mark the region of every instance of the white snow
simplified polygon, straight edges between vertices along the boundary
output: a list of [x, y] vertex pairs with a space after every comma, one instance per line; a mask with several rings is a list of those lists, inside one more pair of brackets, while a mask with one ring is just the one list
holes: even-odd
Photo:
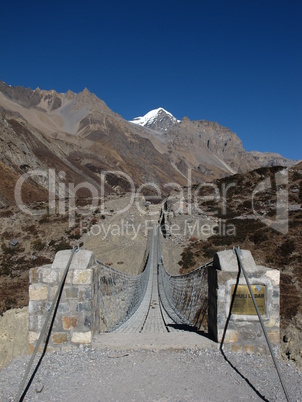
[[152, 122], [156, 120], [160, 112], [164, 112], [165, 113], [170, 117], [172, 121], [179, 122], [172, 114], [164, 109], [165, 108], [160, 107], [160, 108], [155, 109], [148, 112], [148, 113], [143, 116], [137, 117], [130, 121], [132, 123], [144, 126], [147, 124], [152, 124]]

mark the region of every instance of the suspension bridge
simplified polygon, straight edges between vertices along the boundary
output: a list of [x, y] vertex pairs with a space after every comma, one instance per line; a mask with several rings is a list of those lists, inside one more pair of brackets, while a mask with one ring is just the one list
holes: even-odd
[[125, 347], [125, 342], [129, 346], [134, 344], [138, 347], [154, 347], [158, 348], [173, 347], [187, 347], [200, 345], [209, 346], [217, 348], [217, 344], [206, 338], [196, 334], [207, 311], [207, 303], [206, 292], [207, 284], [206, 269], [209, 264], [204, 265], [186, 275], [170, 275], [164, 265], [161, 250], [161, 237], [159, 225], [154, 225], [144, 261], [142, 272], [138, 275], [128, 275], [98, 261], [100, 272], [98, 287], [100, 296], [100, 302], [102, 313], [102, 320], [105, 325], [104, 333], [95, 337], [95, 342], [110, 347]]
[[[29, 341], [34, 347], [32, 355], [19, 389], [17, 400], [21, 400], [27, 389], [26, 381], [30, 374], [41, 344], [45, 345], [37, 367], [44, 355], [49, 339], [52, 347], [67, 344], [89, 344], [97, 348], [108, 348], [112, 350], [143, 349], [184, 349], [221, 348], [225, 343], [230, 345], [231, 350], [253, 351], [266, 353], [265, 341], [271, 354], [282, 386], [288, 400], [287, 393], [275, 359], [271, 341], [278, 347], [279, 343], [279, 273], [274, 270], [256, 265], [250, 252], [237, 250], [226, 250], [215, 255], [214, 260], [185, 275], [171, 275], [165, 268], [161, 250], [161, 227], [159, 223], [153, 225], [139, 275], [132, 275], [121, 272], [95, 259], [93, 252], [74, 248], [57, 254], [52, 266], [45, 266], [30, 270], [30, 324]], [[213, 340], [203, 334], [200, 328], [207, 313], [210, 333], [214, 335]], [[238, 286], [240, 288], [239, 299], [252, 299], [254, 310], [250, 306], [235, 300]], [[257, 296], [263, 300], [260, 313], [256, 301]], [[254, 290], [251, 289], [250, 280], [253, 284]], [[234, 312], [234, 320], [230, 318]], [[260, 294], [253, 295], [253, 291]], [[35, 370], [30, 380], [34, 377]]]

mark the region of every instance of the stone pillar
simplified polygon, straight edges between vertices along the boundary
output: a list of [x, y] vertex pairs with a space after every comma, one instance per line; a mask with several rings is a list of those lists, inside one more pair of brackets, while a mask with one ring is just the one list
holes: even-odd
[[[213, 266], [208, 269], [208, 291], [209, 303], [208, 322], [209, 332], [216, 342], [221, 343], [225, 331], [224, 344], [224, 348], [234, 351], [241, 351], [253, 353], [269, 353], [266, 341], [244, 277], [241, 272], [226, 333], [225, 330], [230, 311], [231, 304], [238, 275], [238, 264], [236, 256], [231, 249], [215, 253]], [[242, 250], [241, 258], [242, 264], [245, 269], [255, 297], [257, 302], [257, 305], [273, 348], [278, 352], [279, 350], [280, 326], [280, 319], [279, 315], [280, 297], [279, 285], [280, 275], [278, 270], [268, 268], [261, 266], [256, 266], [255, 262], [249, 250]]]
[[[97, 287], [97, 267], [94, 254], [92, 252], [84, 250], [79, 250], [74, 254], [65, 283], [63, 291], [56, 315], [49, 343], [50, 348], [66, 346], [72, 344], [91, 344], [93, 334], [97, 331], [99, 324], [98, 294]], [[57, 252], [53, 264], [31, 269], [30, 274], [29, 299], [29, 341], [30, 349], [33, 349], [38, 338], [66, 267], [70, 256], [71, 250], [66, 250]]]

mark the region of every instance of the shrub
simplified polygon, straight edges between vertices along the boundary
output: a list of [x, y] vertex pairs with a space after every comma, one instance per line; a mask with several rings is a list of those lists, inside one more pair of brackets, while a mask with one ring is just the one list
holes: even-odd
[[46, 245], [46, 244], [41, 241], [41, 239], [37, 239], [33, 244], [33, 249], [36, 251], [40, 251], [44, 249]]
[[188, 269], [194, 266], [195, 264], [194, 255], [191, 249], [187, 249], [183, 251], [181, 255], [182, 259], [177, 263], [184, 269]]
[[245, 200], [242, 204], [243, 207], [249, 209], [253, 208], [252, 207], [252, 203], [251, 200]]
[[263, 231], [256, 231], [256, 232], [249, 236], [249, 239], [257, 245], [261, 244], [263, 242], [268, 240], [268, 234]]
[[268, 255], [267, 255], [265, 259], [265, 261], [267, 264], [271, 264], [275, 265], [276, 263], [276, 255], [272, 254]]
[[295, 244], [293, 239], [287, 239], [282, 245], [278, 246], [276, 250], [276, 254], [282, 256], [280, 257], [286, 258], [290, 256], [295, 250]]
[[46, 214], [44, 215], [40, 218], [39, 223], [41, 224], [49, 222], [49, 214]]
[[217, 251], [217, 249], [216, 249], [209, 247], [205, 249], [204, 250], [203, 255], [206, 259], [207, 258], [211, 260], [214, 259], [215, 254]]
[[65, 240], [61, 240], [54, 248], [54, 250], [57, 254], [57, 252], [63, 250], [70, 249], [72, 248], [70, 244]]
[[73, 239], [77, 240], [81, 238], [81, 235], [78, 229], [76, 232], [69, 235], [68, 237], [69, 239]]
[[293, 181], [297, 181], [297, 180], [301, 179], [301, 174], [299, 172], [295, 171], [294, 170], [293, 175], [292, 177]]
[[25, 230], [28, 232], [34, 235], [37, 235], [37, 229], [35, 225], [31, 225]]

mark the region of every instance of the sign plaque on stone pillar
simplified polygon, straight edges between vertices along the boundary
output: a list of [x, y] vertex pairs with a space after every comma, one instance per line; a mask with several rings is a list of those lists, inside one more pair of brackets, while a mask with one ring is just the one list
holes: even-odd
[[[237, 352], [238, 351], [266, 354], [269, 350], [251, 295], [244, 276], [239, 271], [238, 262], [233, 250], [226, 250], [216, 253], [212, 266], [208, 270], [208, 290], [209, 298], [208, 321], [209, 333], [215, 341], [221, 343], [221, 347]], [[278, 354], [280, 335], [280, 291], [279, 287], [280, 279], [280, 274], [278, 270], [256, 265], [254, 260], [249, 250], [241, 250], [241, 260], [249, 279], [250, 286], [269, 339], [273, 348]]]
[[[233, 305], [232, 310], [232, 314], [243, 315], [256, 315], [257, 313], [251, 296], [247, 285], [238, 285], [237, 288]], [[251, 285], [252, 291], [260, 314], [265, 316], [265, 303], [266, 299], [265, 294], [265, 285]], [[231, 299], [233, 299], [235, 289], [237, 285], [232, 285], [231, 292]]]

